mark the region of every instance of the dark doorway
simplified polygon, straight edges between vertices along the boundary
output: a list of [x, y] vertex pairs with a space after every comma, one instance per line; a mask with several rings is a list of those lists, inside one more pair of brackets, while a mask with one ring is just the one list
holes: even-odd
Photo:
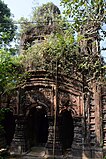
[[47, 113], [46, 109], [42, 106], [37, 105], [39, 106], [32, 107], [29, 112], [27, 117], [26, 130], [27, 128], [26, 135], [28, 136], [26, 136], [28, 144], [29, 144], [29, 147], [40, 146], [44, 146], [47, 141], [48, 137], [48, 120]]
[[71, 148], [74, 136], [74, 128], [73, 119], [71, 113], [71, 111], [69, 111], [66, 109], [65, 108], [62, 112], [61, 110], [60, 117], [59, 127], [60, 139], [63, 151], [63, 154], [67, 149]]
[[10, 147], [10, 145], [12, 141], [15, 131], [15, 118], [12, 111], [13, 110], [7, 109], [4, 111], [4, 118], [2, 122], [2, 125], [4, 129], [5, 138], [7, 147]]

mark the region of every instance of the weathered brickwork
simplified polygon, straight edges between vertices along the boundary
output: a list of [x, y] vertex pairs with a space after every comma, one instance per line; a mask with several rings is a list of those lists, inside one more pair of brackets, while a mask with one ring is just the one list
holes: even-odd
[[102, 91], [101, 97], [102, 101], [101, 103], [102, 107], [102, 114], [101, 118], [102, 122], [101, 124], [102, 128], [101, 139], [101, 143], [103, 146], [104, 157], [105, 155], [106, 157], [106, 86], [104, 87], [103, 87], [101, 91]]
[[[102, 159], [103, 151], [105, 156], [106, 139], [105, 124], [106, 111], [105, 113], [106, 97], [106, 90], [104, 86], [103, 88], [97, 83], [92, 83], [92, 86], [90, 90], [91, 91], [83, 92], [83, 84], [81, 81], [74, 78], [70, 79], [65, 78], [62, 83], [58, 78], [58, 82], [56, 86], [55, 79], [51, 79], [46, 76], [45, 72], [40, 72], [37, 74], [33, 72], [32, 75], [21, 88], [17, 90], [15, 97], [10, 100], [10, 107], [12, 107], [12, 103], [16, 120], [16, 128], [13, 141], [11, 145], [11, 149], [17, 153], [23, 153], [29, 150], [31, 146], [28, 141], [26, 135], [27, 117], [34, 103], [36, 107], [40, 105], [44, 107], [44, 108], [47, 113], [49, 123], [48, 132], [48, 139], [45, 145], [44, 145], [47, 151], [45, 152], [52, 156], [54, 152], [57, 155], [62, 155], [62, 148], [60, 139], [59, 134], [59, 122], [58, 122], [60, 114], [64, 110], [64, 105], [67, 106], [67, 110], [70, 111], [73, 119], [74, 129], [74, 134], [73, 143], [71, 149], [67, 150], [67, 153], [72, 154], [77, 157], [84, 158], [98, 158]], [[56, 121], [54, 120], [56, 116]], [[55, 141], [53, 140], [55, 136]]]

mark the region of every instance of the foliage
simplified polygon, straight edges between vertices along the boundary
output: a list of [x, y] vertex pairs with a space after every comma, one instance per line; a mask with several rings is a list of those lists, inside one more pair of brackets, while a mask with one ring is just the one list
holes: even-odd
[[22, 73], [22, 67], [19, 62], [18, 57], [14, 56], [11, 55], [11, 52], [7, 52], [6, 50], [2, 49], [0, 51], [0, 94], [1, 94], [7, 91], [8, 92], [12, 89], [16, 87], [19, 82], [20, 84], [21, 77], [23, 76]]
[[4, 47], [10, 43], [13, 39], [15, 35], [16, 27], [13, 22], [12, 17], [11, 19], [11, 14], [10, 10], [5, 3], [1, 0], [0, 1], [0, 47]]
[[65, 9], [64, 13], [68, 16], [70, 16], [74, 21], [74, 26], [76, 26], [77, 30], [78, 31], [80, 27], [87, 23], [88, 25], [89, 23], [90, 22], [95, 25], [98, 25], [99, 28], [106, 20], [106, 1], [104, 0], [72, 0], [74, 1], [66, 0], [61, 0], [61, 3], [64, 5]]
[[[66, 0], [61, 0], [61, 4], [64, 5], [65, 10], [64, 11], [65, 15], [69, 17], [70, 17], [73, 22], [72, 24], [71, 24], [73, 28], [77, 33], [77, 34], [76, 38], [78, 39], [78, 43], [80, 48], [80, 53], [83, 54], [82, 61], [82, 62], [80, 65], [81, 71], [82, 69], [83, 74], [86, 74], [87, 72], [87, 76], [89, 76], [89, 72], [91, 72], [92, 70], [91, 77], [99, 76], [99, 75], [104, 73], [104, 77], [105, 75], [105, 70], [106, 70], [104, 61], [103, 60], [100, 56], [100, 51], [101, 51], [99, 47], [101, 38], [100, 31], [101, 29], [105, 38], [105, 31], [103, 31], [103, 25], [106, 21], [106, 1], [104, 0], [72, 0], [74, 1]], [[97, 49], [92, 49], [95, 48]]]

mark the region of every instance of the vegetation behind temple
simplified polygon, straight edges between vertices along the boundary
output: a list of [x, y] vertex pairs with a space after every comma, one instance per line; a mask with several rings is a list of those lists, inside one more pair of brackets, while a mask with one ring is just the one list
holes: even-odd
[[14, 25], [11, 12], [10, 10], [5, 3], [1, 0], [0, 1], [0, 48], [4, 47], [2, 48], [4, 48], [9, 45], [10, 45], [10, 42], [13, 41], [14, 38], [16, 33], [16, 28], [18, 28]]

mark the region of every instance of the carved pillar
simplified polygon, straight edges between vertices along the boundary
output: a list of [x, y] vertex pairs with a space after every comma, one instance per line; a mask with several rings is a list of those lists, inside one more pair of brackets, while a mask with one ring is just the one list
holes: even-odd
[[15, 132], [13, 140], [11, 145], [11, 149], [12, 153], [14, 151], [15, 154], [19, 154], [23, 153], [27, 151], [28, 146], [26, 142], [25, 131], [26, 127], [26, 123], [25, 118], [23, 111], [23, 107], [22, 109], [24, 103], [23, 102], [24, 98], [23, 100], [23, 90], [19, 90], [17, 93], [17, 112], [16, 121], [15, 119], [16, 123]]
[[15, 154], [20, 154], [26, 152], [28, 147], [26, 142], [25, 133], [25, 127], [26, 123], [25, 125], [25, 119], [23, 115], [20, 115], [16, 117], [16, 125], [14, 138], [11, 145], [11, 151], [14, 151]]
[[100, 133], [102, 133], [101, 137], [103, 144], [102, 142], [103, 146], [103, 155], [106, 156], [106, 85], [103, 85], [102, 88], [102, 94], [101, 98], [102, 110], [102, 132]]
[[[54, 140], [54, 117], [51, 117], [50, 115], [49, 120], [49, 128], [48, 141], [46, 147], [48, 149], [48, 153], [47, 151], [48, 155], [61, 155], [62, 154], [62, 150], [59, 137], [58, 126], [58, 121], [55, 127], [55, 143], [53, 142]], [[54, 148], [54, 153], [53, 150], [53, 146]], [[53, 145], [54, 144], [56, 145]]]
[[95, 84], [94, 89], [94, 97], [95, 101], [94, 99], [95, 105], [95, 121], [96, 121], [95, 125], [95, 129], [97, 138], [97, 142], [100, 147], [100, 143], [101, 141], [100, 142], [101, 130], [101, 123], [100, 119], [101, 115], [101, 109], [100, 111], [101, 107], [101, 101], [100, 103], [101, 99], [101, 90], [99, 85]]

